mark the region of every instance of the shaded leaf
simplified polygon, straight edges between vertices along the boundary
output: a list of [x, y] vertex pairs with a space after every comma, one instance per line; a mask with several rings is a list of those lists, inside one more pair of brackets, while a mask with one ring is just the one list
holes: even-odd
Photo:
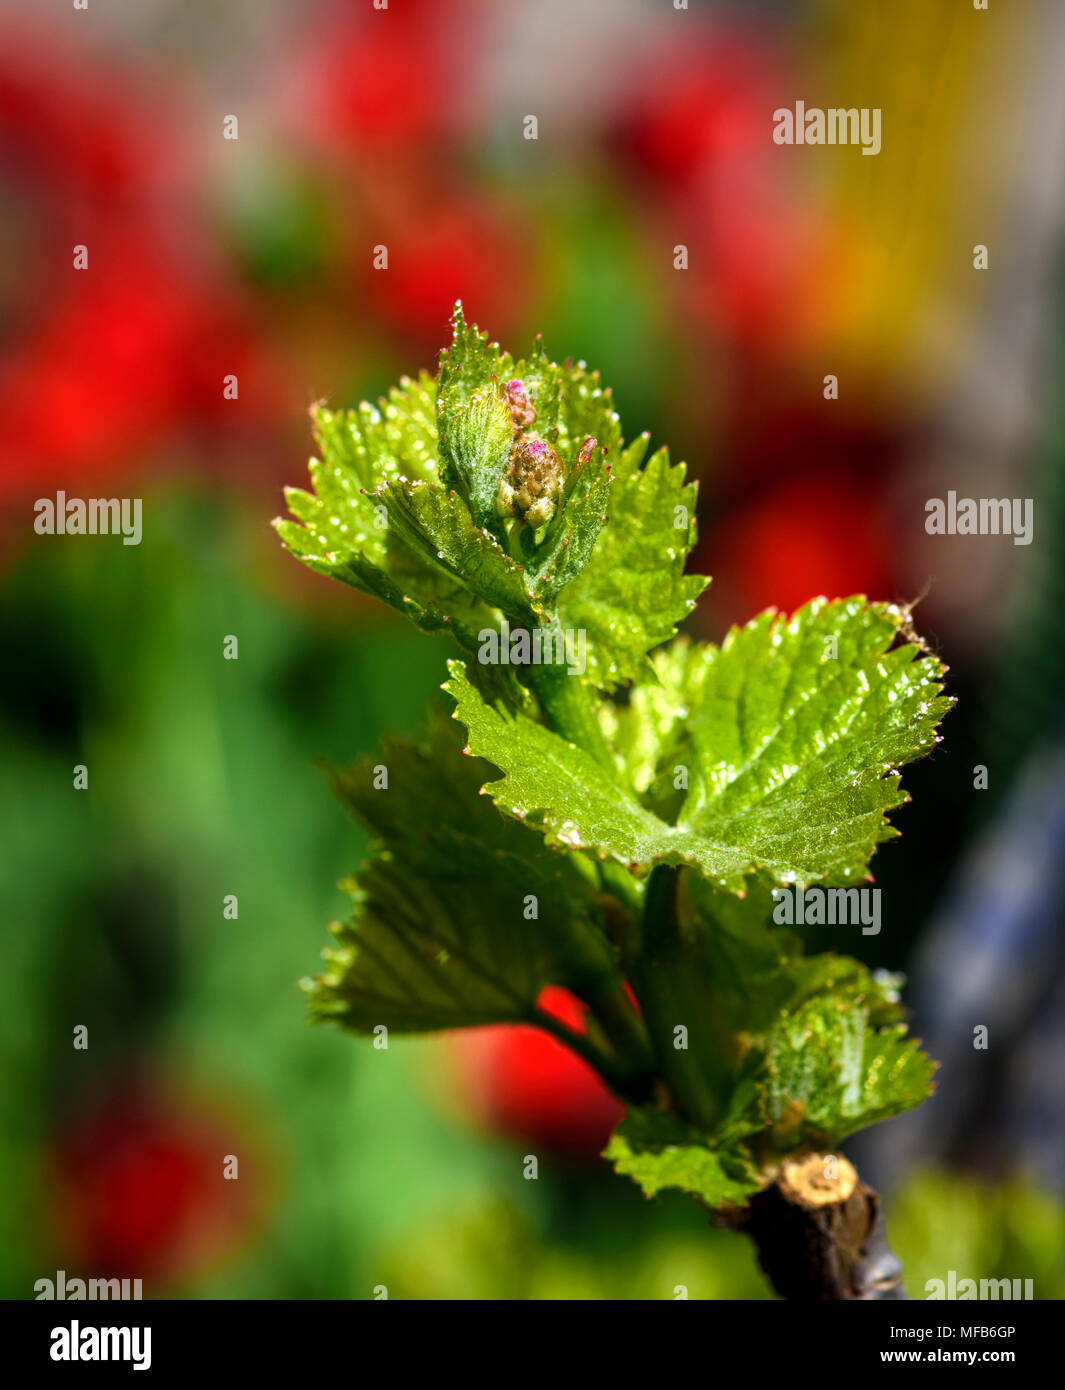
[[[341, 800], [375, 835], [371, 856], [357, 877], [344, 883], [356, 907], [351, 922], [333, 927], [337, 945], [327, 952], [327, 971], [308, 985], [314, 1015], [366, 1034], [379, 1025], [407, 1033], [531, 1019], [539, 993], [549, 983], [569, 988], [587, 998], [621, 985], [613, 950], [601, 927], [592, 880], [575, 859], [531, 845], [519, 827], [502, 819], [477, 790], [485, 770], [460, 753], [453, 726], [440, 720], [426, 746], [391, 738], [379, 753], [332, 777]], [[387, 768], [388, 787], [375, 787], [375, 768]], [[536, 918], [528, 918], [528, 903], [535, 898]]]

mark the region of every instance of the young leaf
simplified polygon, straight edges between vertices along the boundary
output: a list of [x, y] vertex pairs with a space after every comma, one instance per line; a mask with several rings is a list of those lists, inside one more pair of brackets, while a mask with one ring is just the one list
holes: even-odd
[[319, 406], [313, 412], [315, 435], [323, 456], [309, 465], [314, 493], [288, 488], [285, 497], [294, 520], [278, 519], [273, 523], [287, 549], [311, 569], [333, 577], [387, 603], [419, 622], [424, 610], [440, 610], [440, 619], [469, 617], [475, 603], [464, 582], [445, 584], [441, 567], [409, 547], [391, 531], [387, 508], [372, 492], [404, 477], [425, 486], [437, 477], [435, 422], [435, 382], [425, 374], [416, 382], [407, 379], [376, 407], [363, 403], [356, 411], [334, 412]]
[[705, 1137], [668, 1112], [630, 1108], [611, 1138], [603, 1155], [619, 1172], [632, 1178], [649, 1197], [671, 1188], [687, 1192], [711, 1209], [729, 1205], [741, 1205], [764, 1185], [742, 1147], [714, 1149]]
[[639, 463], [647, 447], [647, 436], [641, 436], [620, 455], [610, 519], [581, 575], [560, 595], [559, 618], [564, 627], [586, 630], [589, 654], [587, 680], [606, 691], [641, 674], [648, 651], [675, 636], [676, 626], [691, 612], [708, 579], [683, 573], [685, 559], [695, 540], [696, 485], [684, 485], [684, 465], [670, 466], [667, 450], [658, 450], [641, 470]]
[[553, 368], [557, 377], [560, 401], [558, 421], [563, 448], [580, 447], [586, 439], [591, 438], [613, 469], [617, 470], [622, 443], [620, 420], [614, 407], [611, 389], [602, 387], [599, 371], [589, 372], [584, 362], [574, 363], [568, 360], [560, 367]]
[[457, 479], [459, 489], [475, 525], [482, 528], [498, 529], [497, 502], [501, 482], [510, 460], [514, 438], [514, 426], [510, 411], [493, 383], [461, 405], [452, 406], [446, 416], [446, 433], [441, 433], [441, 452], [449, 461], [449, 473]]
[[[579, 449], [571, 462], [561, 506], [543, 541], [529, 556], [526, 567], [530, 590], [544, 607], [553, 607], [559, 595], [587, 566], [595, 551], [606, 519], [612, 479], [604, 467], [601, 453], [585, 458]], [[580, 624], [568, 624], [573, 629]]]
[[[695, 497], [661, 455], [639, 474], [645, 440], [622, 451], [619, 421], [608, 392], [582, 363], [553, 363], [538, 340], [531, 356], [518, 363], [465, 320], [456, 304], [451, 345], [440, 354], [439, 378], [405, 379], [374, 407], [364, 402], [351, 412], [314, 408], [314, 429], [323, 459], [311, 463], [312, 492], [292, 488], [285, 492], [293, 519], [274, 521], [285, 546], [305, 564], [388, 603], [427, 630], [450, 630], [468, 652], [475, 649], [470, 635], [498, 623], [499, 612], [517, 625], [584, 628], [603, 641], [602, 656], [593, 651], [593, 677], [608, 686], [634, 672], [646, 649], [667, 637], [690, 606], [701, 581], [680, 577], [684, 553], [694, 533], [686, 522], [683, 541], [673, 525], [677, 506], [688, 517]], [[622, 526], [601, 542], [614, 477], [624, 488]], [[594, 568], [566, 624], [560, 624], [556, 605], [592, 564]], [[671, 554], [656, 583], [641, 567], [660, 544]]]
[[934, 1066], [900, 1025], [878, 1029], [869, 1027], [867, 1010], [826, 996], [781, 1019], [772, 1032], [766, 1053], [752, 1052], [734, 1090], [726, 1116], [714, 1134], [702, 1134], [669, 1112], [630, 1109], [603, 1154], [620, 1172], [633, 1178], [649, 1196], [671, 1187], [688, 1192], [711, 1208], [741, 1204], [772, 1179], [776, 1164], [784, 1155], [834, 1146], [849, 1133], [914, 1107], [929, 1095]]
[[314, 431], [328, 473], [343, 483], [345, 479], [370, 492], [380, 481], [401, 476], [423, 479], [438, 478], [436, 419], [436, 381], [424, 371], [416, 380], [406, 377], [375, 405], [362, 401], [355, 410], [333, 411], [319, 405], [312, 412]]
[[468, 405], [473, 396], [484, 391], [491, 382], [500, 382], [511, 362], [509, 355], [502, 353], [498, 343], [489, 343], [487, 333], [480, 332], [475, 325], [467, 325], [461, 302], [456, 302], [452, 314], [452, 342], [440, 352], [439, 360], [437, 408], [441, 434], [446, 434], [447, 418], [454, 409]]
[[487, 530], [477, 527], [460, 496], [433, 483], [398, 481], [383, 484], [373, 493], [376, 501], [387, 508], [391, 526], [408, 552], [417, 557], [426, 572], [443, 571], [456, 587], [464, 584], [473, 597], [504, 612], [513, 621], [535, 626], [539, 613], [527, 590], [523, 568], [510, 557]]
[[830, 603], [817, 599], [787, 619], [769, 612], [728, 636], [722, 648], [700, 647], [689, 662], [674, 719], [686, 719], [689, 788], [676, 823], [668, 823], [642, 805], [633, 790], [616, 783], [591, 756], [520, 714], [487, 706], [467, 680], [461, 663], [452, 663], [448, 688], [470, 733], [470, 748], [499, 767], [505, 777], [485, 788], [503, 810], [542, 829], [550, 840], [612, 856], [639, 870], [657, 863], [695, 865], [718, 886], [739, 893], [748, 874], [760, 871], [777, 883], [852, 882], [864, 876], [876, 844], [894, 834], [884, 813], [906, 800], [893, 768], [931, 749], [938, 720], [952, 702], [941, 695], [941, 664], [911, 644], [889, 649], [905, 618], [899, 610], [854, 598]]
[[780, 1021], [772, 1031], [758, 1085], [760, 1121], [771, 1130], [773, 1146], [783, 1153], [805, 1143], [812, 1147], [836, 1145], [847, 1134], [915, 1107], [930, 1094], [935, 1066], [901, 1025], [878, 1029], [869, 1027], [869, 1010], [857, 1005], [847, 1006], [831, 994], [814, 1000]]

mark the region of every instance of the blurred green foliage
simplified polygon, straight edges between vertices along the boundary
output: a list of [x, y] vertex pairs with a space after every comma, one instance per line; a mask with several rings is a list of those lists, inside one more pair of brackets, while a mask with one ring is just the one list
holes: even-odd
[[[315, 626], [265, 594], [256, 568], [261, 542], [238, 511], [177, 490], [145, 499], [146, 533], [139, 553], [105, 537], [28, 553], [7, 578], [2, 621], [11, 675], [4, 694], [4, 897], [10, 917], [8, 968], [0, 978], [0, 1035], [5, 1065], [3, 1136], [4, 1229], [0, 1244], [5, 1291], [22, 1295], [64, 1255], [48, 1245], [46, 1213], [53, 1197], [41, 1175], [49, 1135], [70, 1107], [116, 1067], [137, 1063], [162, 1077], [210, 1078], [211, 1105], [233, 1114], [232, 1151], [247, 1156], [241, 1181], [278, 1188], [277, 1205], [245, 1243], [247, 1257], [208, 1279], [201, 1291], [231, 1295], [354, 1295], [366, 1278], [365, 1249], [442, 1203], [478, 1192], [493, 1164], [474, 1141], [441, 1121], [416, 1091], [418, 1045], [396, 1044], [386, 1055], [341, 1046], [324, 1031], [309, 1029], [295, 983], [313, 961], [342, 897], [328, 886], [358, 863], [362, 843], [311, 762], [317, 754], [340, 759], [369, 748], [388, 726], [413, 727], [440, 678], [431, 644], [395, 625], [358, 627], [358, 612], [343, 628]], [[419, 1178], [426, 1153], [434, 1154], [439, 1180], [430, 1191]], [[72, 769], [79, 762], [89, 767], [88, 791], [72, 791]], [[72, 1028], [89, 1025], [89, 1051], [72, 1050]], [[223, 896], [238, 894], [239, 918], [223, 921]], [[223, 661], [223, 637], [239, 637], [239, 660]]]
[[938, 1172], [912, 1174], [887, 1207], [894, 1249], [902, 1260], [911, 1297], [923, 1299], [927, 1280], [946, 1280], [951, 1269], [962, 1278], [1032, 1279], [1035, 1300], [1065, 1299], [1065, 1209], [1057, 1199], [1043, 1193], [1019, 1177], [992, 1186], [965, 1176]]

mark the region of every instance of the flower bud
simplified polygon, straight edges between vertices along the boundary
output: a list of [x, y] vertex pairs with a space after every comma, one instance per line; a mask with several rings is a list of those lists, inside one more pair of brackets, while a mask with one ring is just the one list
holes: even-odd
[[505, 397], [516, 429], [523, 430], [531, 426], [536, 421], [536, 412], [525, 384], [519, 379], [513, 379], [506, 384]]
[[554, 514], [556, 503], [561, 494], [564, 466], [560, 455], [549, 443], [535, 436], [520, 436], [515, 443], [507, 469], [501, 480], [497, 505], [501, 513], [521, 517], [534, 529], [546, 523]]

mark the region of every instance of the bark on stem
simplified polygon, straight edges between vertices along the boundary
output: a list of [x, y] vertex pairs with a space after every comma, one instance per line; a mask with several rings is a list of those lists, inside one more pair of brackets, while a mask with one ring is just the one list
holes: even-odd
[[780, 1296], [795, 1301], [909, 1299], [902, 1284], [902, 1265], [887, 1243], [878, 1194], [861, 1182], [854, 1167], [842, 1156], [815, 1154], [801, 1160], [785, 1162], [776, 1183], [752, 1199], [747, 1209], [734, 1220], [726, 1218], [723, 1222], [747, 1233], [754, 1240], [763, 1270]]

